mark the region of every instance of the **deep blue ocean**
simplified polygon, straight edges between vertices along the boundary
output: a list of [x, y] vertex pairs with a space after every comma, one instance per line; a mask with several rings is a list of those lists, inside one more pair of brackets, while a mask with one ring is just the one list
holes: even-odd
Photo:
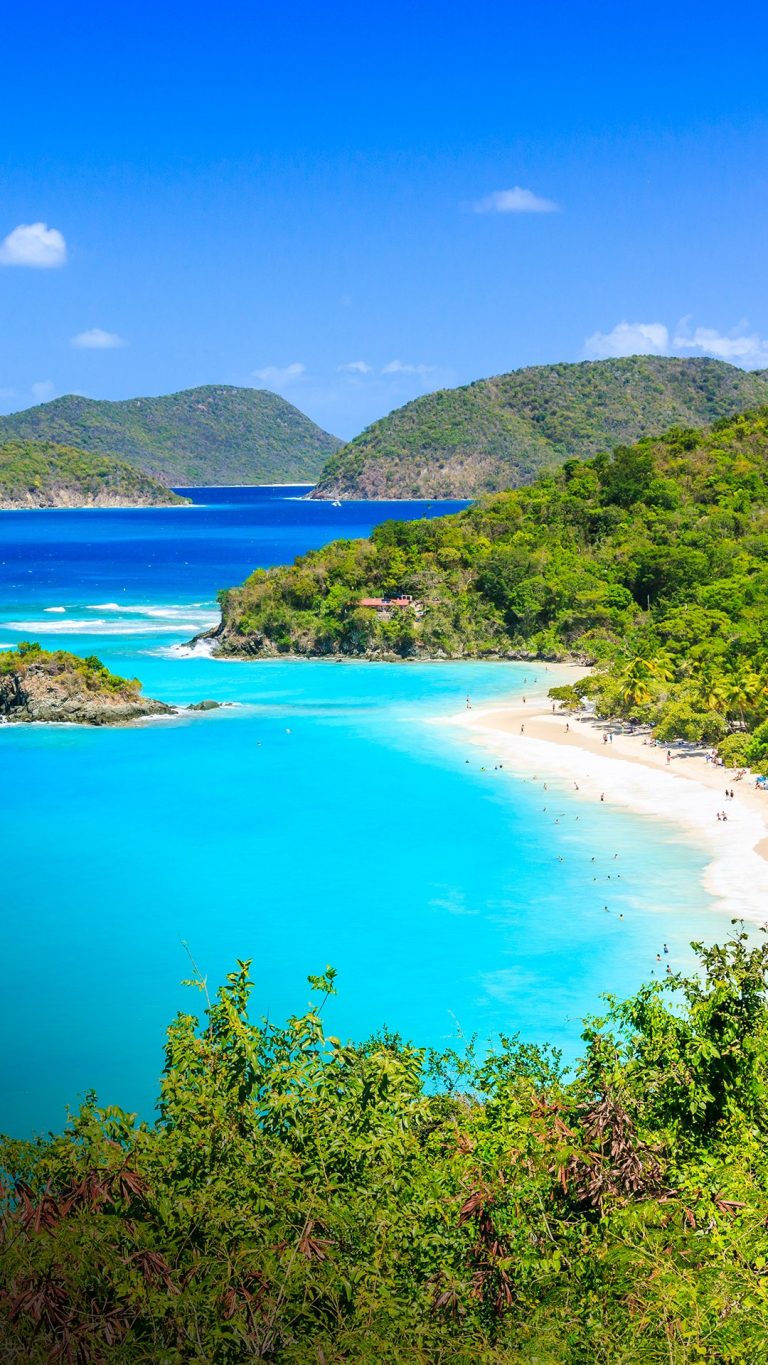
[[724, 925], [700, 888], [704, 855], [665, 825], [550, 792], [545, 812], [540, 787], [497, 770], [457, 730], [429, 723], [474, 702], [516, 695], [537, 676], [528, 664], [223, 663], [185, 654], [178, 646], [217, 617], [215, 594], [260, 565], [268, 567], [339, 536], [362, 536], [384, 518], [443, 514], [459, 504], [310, 502], [297, 498], [298, 489], [196, 489], [194, 508], [0, 513], [0, 647], [28, 638], [102, 658], [114, 671], [141, 678], [148, 694], [176, 703], [212, 698], [239, 703], [230, 709], [127, 729], [0, 726], [0, 823], [2, 895], [0, 1025], [3, 1048], [0, 1129], [20, 1134], [57, 1125], [87, 1089], [151, 1119], [165, 1026], [179, 1007], [198, 1010], [201, 999], [180, 984], [191, 973], [185, 942], [213, 988], [239, 958], [252, 958], [256, 1009], [273, 1017], [304, 1008], [307, 976], [332, 963], [339, 971], [339, 996], [327, 1008], [331, 1031], [358, 1038], [385, 1025], [432, 1047], [518, 1029], [527, 1039], [553, 1041], [575, 1056], [581, 1016], [598, 1008], [601, 991], [628, 992], [657, 967], [656, 954], [666, 940], [673, 965], [687, 960], [691, 937], [715, 938]]

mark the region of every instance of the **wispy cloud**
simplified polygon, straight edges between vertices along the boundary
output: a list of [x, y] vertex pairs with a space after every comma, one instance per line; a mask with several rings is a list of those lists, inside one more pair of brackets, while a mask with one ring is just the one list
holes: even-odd
[[434, 373], [436, 367], [431, 365], [421, 364], [411, 364], [405, 363], [398, 359], [394, 359], [382, 367], [381, 373], [384, 375], [407, 375], [424, 377], [430, 374]]
[[98, 350], [122, 348], [128, 344], [119, 334], [106, 331], [100, 328], [96, 327], [77, 334], [70, 339], [70, 346], [79, 349], [93, 349]]
[[585, 354], [596, 359], [622, 357], [641, 354], [662, 355], [696, 354], [721, 359], [745, 368], [768, 367], [768, 340], [748, 328], [748, 323], [743, 322], [726, 334], [709, 327], [698, 326], [691, 330], [688, 318], [683, 318], [672, 333], [664, 322], [643, 323], [622, 321], [609, 332], [595, 332], [585, 340]]
[[67, 249], [65, 240], [61, 232], [54, 228], [49, 228], [43, 221], [38, 223], [17, 226], [0, 242], [0, 265], [6, 266], [45, 269], [63, 266], [67, 258]]
[[53, 397], [55, 392], [55, 386], [53, 382], [48, 380], [34, 382], [31, 386], [31, 392], [33, 397], [37, 403], [42, 403]]
[[669, 330], [663, 323], [632, 323], [622, 320], [609, 333], [595, 332], [585, 342], [586, 354], [592, 358], [613, 358], [639, 354], [665, 355], [669, 350]]
[[470, 204], [472, 211], [479, 214], [540, 214], [560, 211], [560, 205], [549, 199], [541, 196], [526, 188], [516, 186], [510, 189], [496, 190]]
[[740, 332], [738, 328], [725, 336], [714, 329], [698, 326], [690, 333], [686, 333], [681, 325], [680, 333], [674, 337], [674, 349], [680, 351], [691, 351], [709, 355], [746, 367], [758, 368], [768, 366], [768, 339], [762, 338], [755, 332]]
[[337, 368], [340, 373], [345, 373], [367, 375], [373, 373], [373, 367], [363, 360], [357, 360], [343, 364], [340, 364]]
[[306, 373], [306, 366], [298, 361], [283, 367], [270, 365], [255, 371], [253, 377], [273, 389], [279, 389], [290, 385], [303, 378]]

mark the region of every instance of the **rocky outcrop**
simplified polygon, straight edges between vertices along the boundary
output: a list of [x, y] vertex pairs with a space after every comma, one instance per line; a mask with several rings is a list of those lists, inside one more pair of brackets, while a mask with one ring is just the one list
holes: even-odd
[[176, 714], [176, 709], [164, 703], [142, 696], [139, 682], [122, 679], [111, 674], [96, 660], [84, 660], [64, 652], [49, 653], [38, 648], [22, 646], [21, 650], [0, 656], [0, 721], [35, 723], [70, 723], [97, 726], [122, 724], [149, 717]]

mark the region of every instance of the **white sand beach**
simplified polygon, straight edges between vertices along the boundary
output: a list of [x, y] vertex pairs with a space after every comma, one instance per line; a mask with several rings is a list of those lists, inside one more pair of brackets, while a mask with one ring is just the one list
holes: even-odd
[[[646, 735], [624, 733], [615, 724], [553, 710], [539, 679], [537, 690], [513, 702], [468, 709], [450, 717], [447, 723], [465, 730], [468, 738], [516, 774], [549, 782], [557, 781], [576, 798], [616, 804], [643, 816], [678, 824], [684, 836], [696, 841], [711, 855], [704, 877], [704, 887], [730, 915], [761, 923], [768, 920], [768, 791], [755, 790], [754, 777], [736, 778], [736, 772], [707, 762], [703, 751], [674, 746], [669, 749], [651, 746]], [[732, 788], [734, 798], [725, 796]]]

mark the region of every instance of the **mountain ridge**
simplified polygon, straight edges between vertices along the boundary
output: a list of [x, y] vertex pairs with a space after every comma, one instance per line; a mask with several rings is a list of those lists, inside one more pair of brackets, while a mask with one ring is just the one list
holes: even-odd
[[166, 395], [118, 400], [97, 400], [71, 394], [0, 418], [0, 444], [13, 440], [48, 440], [94, 453], [117, 456], [166, 485], [291, 482], [314, 482], [327, 459], [341, 443], [284, 399], [269, 391], [225, 385], [204, 385]]
[[645, 437], [660, 435], [673, 426], [704, 427], [714, 421], [768, 403], [768, 371], [744, 371], [723, 361], [706, 358], [635, 356], [616, 359], [529, 367], [421, 396], [374, 423], [330, 456], [312, 498], [472, 497], [528, 484], [542, 470], [556, 467], [572, 456], [586, 458]]

